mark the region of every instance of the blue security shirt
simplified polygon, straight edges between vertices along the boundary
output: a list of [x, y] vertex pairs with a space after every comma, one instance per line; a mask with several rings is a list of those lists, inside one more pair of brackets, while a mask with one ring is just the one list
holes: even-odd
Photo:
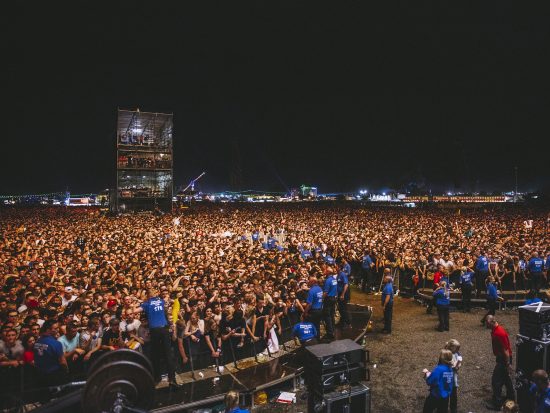
[[350, 295], [349, 294], [349, 284], [348, 277], [344, 271], [340, 271], [337, 278], [337, 286], [338, 296], [342, 293], [344, 289], [346, 284], [348, 285], [348, 288], [346, 292], [346, 296]]
[[465, 286], [466, 285], [472, 286], [473, 285], [473, 281], [474, 273], [470, 271], [467, 271], [462, 274], [461, 273], [460, 281], [461, 285]]
[[337, 285], [338, 285], [336, 277], [332, 275], [329, 275], [325, 281], [323, 291], [326, 293], [328, 297], [337, 297], [338, 290], [337, 289]]
[[227, 412], [230, 413], [249, 413], [251, 412], [247, 409], [242, 409], [238, 407], [237, 407]]
[[493, 300], [497, 300], [498, 298], [497, 289], [494, 283], [489, 283], [487, 286], [487, 293], [488, 299]]
[[256, 231], [252, 233], [252, 239], [255, 243], [256, 242], [259, 240], [259, 232]]
[[519, 263], [519, 267], [521, 270], [525, 270], [526, 268], [526, 264], [524, 260], [520, 260]]
[[550, 387], [541, 392], [538, 391], [536, 384], [532, 384], [529, 390], [531, 394], [535, 399], [535, 408], [534, 413], [550, 413]]
[[313, 256], [310, 250], [304, 249], [301, 253], [301, 257], [305, 260]]
[[488, 272], [489, 270], [489, 266], [488, 259], [484, 256], [483, 255], [477, 258], [475, 269], [481, 272]]
[[390, 297], [389, 302], [390, 304], [393, 303], [394, 292], [393, 289], [393, 284], [390, 282], [389, 282], [385, 284], [382, 290], [382, 296], [381, 294], [382, 303], [383, 305], [387, 296], [389, 296]]
[[365, 255], [363, 258], [362, 263], [362, 268], [365, 269], [370, 269], [373, 262], [370, 256], [369, 255]]
[[322, 309], [323, 297], [323, 292], [321, 288], [317, 285], [314, 285], [314, 286], [310, 288], [306, 301], [311, 307], [312, 310], [318, 310]]
[[309, 322], [300, 322], [295, 325], [293, 329], [292, 335], [298, 338], [301, 343], [307, 341], [316, 337], [317, 335], [317, 331], [313, 323]]
[[62, 344], [50, 335], [45, 335], [38, 339], [34, 346], [34, 356], [35, 366], [42, 372], [47, 374], [55, 372], [61, 369], [59, 361], [60, 357], [63, 355], [63, 349]]
[[347, 263], [342, 266], [342, 271], [349, 277], [351, 274], [351, 267], [349, 263]]
[[141, 304], [141, 307], [146, 315], [149, 322], [149, 328], [157, 328], [164, 327], [168, 324], [165, 313], [165, 304], [164, 300], [159, 297], [155, 297], [148, 300]]
[[437, 306], [449, 306], [450, 304], [450, 300], [448, 290], [444, 289], [439, 289], [435, 291], [434, 291], [433, 295], [435, 302]]
[[273, 249], [275, 247], [277, 240], [275, 238], [269, 237], [268, 240], [267, 245], [268, 243], [268, 249]]
[[435, 397], [439, 399], [444, 399], [449, 397], [453, 388], [454, 382], [454, 374], [451, 366], [443, 364], [438, 364], [435, 368], [431, 373], [426, 379], [426, 383], [430, 386], [430, 394]]
[[534, 257], [530, 259], [527, 267], [531, 273], [540, 273], [543, 271], [544, 265], [544, 261], [542, 258], [538, 257]]
[[334, 264], [335, 260], [332, 256], [328, 255], [327, 255], [324, 257], [324, 261], [329, 264]]

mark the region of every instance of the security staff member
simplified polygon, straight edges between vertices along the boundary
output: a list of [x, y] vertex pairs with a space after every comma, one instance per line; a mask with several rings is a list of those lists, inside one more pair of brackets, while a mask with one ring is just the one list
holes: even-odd
[[393, 304], [394, 294], [392, 280], [390, 273], [391, 269], [387, 268], [384, 271], [384, 286], [382, 290], [381, 303], [383, 307], [384, 315], [384, 328], [381, 333], [389, 334], [391, 333], [392, 327]]
[[530, 388], [530, 394], [533, 400], [534, 410], [535, 413], [546, 413], [550, 412], [550, 384], [547, 372], [544, 370], [541, 369], [534, 371], [532, 375], [533, 383]]
[[317, 338], [320, 334], [320, 323], [322, 315], [323, 301], [323, 290], [319, 287], [317, 279], [315, 276], [310, 276], [308, 283], [310, 287], [307, 297], [306, 302], [306, 306], [304, 310], [304, 318], [314, 324], [316, 328], [317, 332]]
[[325, 324], [326, 332], [325, 339], [334, 339], [335, 311], [335, 309], [338, 297], [338, 289], [337, 276], [333, 273], [333, 269], [329, 267], [328, 270], [328, 274], [324, 284], [323, 293], [324, 297], [323, 304], [323, 319]]
[[433, 294], [433, 298], [435, 302], [438, 314], [439, 324], [437, 329], [441, 332], [445, 331], [449, 331], [449, 308], [450, 304], [449, 291], [447, 288], [447, 281], [440, 281], [439, 287], [435, 290]]
[[481, 252], [476, 262], [475, 267], [476, 289], [476, 295], [478, 299], [485, 286], [485, 281], [489, 273], [489, 262], [484, 252]]
[[55, 338], [59, 331], [59, 324], [54, 320], [46, 320], [42, 326], [41, 331], [41, 336], [36, 342], [33, 349], [35, 366], [41, 374], [41, 381], [44, 386], [56, 385], [66, 383], [68, 378], [68, 365], [63, 350], [62, 344]]
[[538, 294], [539, 291], [542, 285], [543, 279], [544, 262], [543, 258], [539, 257], [538, 253], [536, 251], [532, 257], [529, 261], [527, 267], [530, 274], [531, 288]]
[[368, 251], [367, 251], [363, 257], [361, 267], [362, 265], [362, 272], [361, 289], [364, 293], [367, 288], [370, 291], [373, 281], [372, 270], [374, 266], [374, 263]]
[[299, 341], [302, 346], [307, 346], [317, 344], [317, 339], [318, 333], [313, 323], [307, 321], [303, 321], [298, 323], [293, 327], [292, 334], [295, 338], [299, 340]]
[[463, 309], [464, 312], [470, 312], [471, 302], [471, 297], [473, 286], [474, 274], [472, 270], [466, 266], [464, 266], [461, 271], [460, 280], [461, 293], [462, 297]]
[[497, 301], [503, 301], [503, 297], [499, 296], [494, 278], [491, 276], [487, 278], [487, 307], [488, 311], [485, 315], [481, 320], [481, 324], [484, 325], [488, 316], [490, 315], [494, 316], [498, 306]]
[[175, 388], [180, 387], [177, 383], [175, 375], [174, 362], [172, 358], [170, 336], [168, 328], [168, 319], [167, 310], [164, 300], [158, 296], [158, 291], [154, 288], [150, 288], [148, 292], [149, 297], [147, 301], [143, 302], [135, 311], [137, 313], [143, 311], [146, 315], [149, 324], [152, 361], [155, 378], [156, 381], [161, 381], [161, 376], [160, 363], [162, 356], [166, 361], [168, 370], [169, 386]]
[[338, 274], [337, 281], [338, 303], [338, 310], [340, 314], [340, 324], [342, 327], [346, 327], [350, 325], [349, 313], [347, 308], [347, 304], [350, 300], [349, 280], [348, 276], [344, 270], [344, 267]]

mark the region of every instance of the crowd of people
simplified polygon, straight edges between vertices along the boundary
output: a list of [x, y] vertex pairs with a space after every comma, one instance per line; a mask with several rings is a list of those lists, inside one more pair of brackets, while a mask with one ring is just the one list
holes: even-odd
[[[345, 307], [350, 298], [350, 283], [355, 282], [365, 291], [381, 291], [386, 321], [384, 332], [390, 333], [394, 288], [432, 287], [435, 277], [445, 277], [443, 289], [462, 286], [465, 274], [471, 272], [472, 291], [483, 289], [488, 278], [499, 289], [546, 288], [550, 253], [546, 217], [542, 212], [517, 209], [468, 210], [381, 208], [324, 204], [255, 205], [225, 204], [198, 205], [180, 214], [127, 214], [115, 217], [102, 216], [95, 209], [0, 209], [0, 367], [5, 371], [24, 367], [55, 382], [85, 371], [99, 354], [127, 347], [157, 358], [159, 351], [167, 360], [154, 360], [156, 380], [172, 364], [168, 356], [176, 358], [175, 369], [183, 369], [198, 353], [219, 364], [228, 362], [227, 342], [236, 356], [245, 345], [258, 343], [258, 352], [275, 344], [284, 318], [295, 326], [303, 320], [311, 324], [295, 331], [300, 341], [327, 339], [333, 338], [337, 311], [342, 329], [350, 323]], [[158, 302], [167, 320], [161, 331], [151, 324], [151, 316], [143, 303]], [[540, 274], [528, 266], [534, 256], [544, 261]], [[448, 329], [444, 313], [439, 328]], [[44, 363], [46, 353], [58, 361]], [[529, 229], [523, 224], [528, 217], [534, 223]], [[175, 382], [172, 370], [168, 380]]]

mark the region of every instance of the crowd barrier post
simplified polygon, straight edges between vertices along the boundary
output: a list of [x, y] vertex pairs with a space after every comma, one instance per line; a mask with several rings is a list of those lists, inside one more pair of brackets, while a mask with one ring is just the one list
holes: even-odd
[[189, 356], [188, 357], [190, 365], [191, 371], [191, 375], [193, 380], [196, 380], [194, 369], [193, 355], [191, 351], [190, 338], [191, 337], [187, 337], [186, 336], [185, 341], [187, 344], [188, 354]]
[[238, 370], [240, 370], [238, 366], [234, 350], [233, 345], [231, 338], [228, 338], [227, 340], [229, 343], [229, 345], [233, 361], [234, 367]]

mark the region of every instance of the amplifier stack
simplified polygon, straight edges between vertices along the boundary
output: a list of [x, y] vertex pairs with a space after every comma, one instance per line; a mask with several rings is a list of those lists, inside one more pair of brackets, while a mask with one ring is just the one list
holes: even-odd
[[308, 411], [330, 413], [351, 412], [351, 404], [353, 404], [353, 411], [370, 412], [370, 389], [361, 382], [370, 379], [370, 374], [365, 364], [368, 360], [368, 352], [360, 345], [348, 339], [335, 341], [329, 344], [320, 344], [307, 347], [305, 354], [305, 377], [309, 392]]
[[531, 411], [530, 398], [528, 394], [532, 374], [535, 370], [542, 369], [550, 373], [550, 304], [540, 302], [519, 307], [519, 329], [520, 333], [516, 336], [516, 389], [521, 411], [524, 412]]

